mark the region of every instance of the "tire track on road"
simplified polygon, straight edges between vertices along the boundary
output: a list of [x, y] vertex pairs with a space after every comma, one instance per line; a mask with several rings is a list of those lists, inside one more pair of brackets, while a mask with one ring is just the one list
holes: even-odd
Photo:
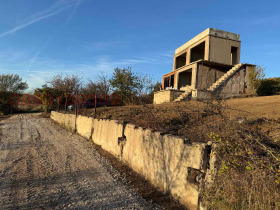
[[2, 132], [0, 146], [1, 171], [0, 176], [0, 206], [4, 209], [66, 209], [70, 208], [79, 209], [155, 209], [155, 205], [151, 204], [136, 194], [134, 190], [119, 182], [120, 173], [115, 170], [110, 163], [95, 150], [90, 143], [80, 136], [71, 133], [61, 128], [48, 119], [41, 118], [36, 114], [24, 114], [20, 115], [15, 115], [8, 119], [2, 121], [0, 128], [6, 129]]

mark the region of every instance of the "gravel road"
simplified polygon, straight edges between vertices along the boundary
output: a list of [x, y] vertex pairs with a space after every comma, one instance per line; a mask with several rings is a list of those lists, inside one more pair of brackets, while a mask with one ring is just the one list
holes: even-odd
[[135, 193], [135, 191], [124, 184], [124, 182], [116, 181], [121, 179], [119, 172], [115, 170], [107, 159], [103, 157], [92, 147], [91, 143], [79, 136], [71, 133], [59, 127], [49, 119], [42, 118], [37, 114], [20, 114], [11, 117], [0, 122], [0, 201], [0, 208], [3, 209], [153, 209], [162, 208], [145, 200]]

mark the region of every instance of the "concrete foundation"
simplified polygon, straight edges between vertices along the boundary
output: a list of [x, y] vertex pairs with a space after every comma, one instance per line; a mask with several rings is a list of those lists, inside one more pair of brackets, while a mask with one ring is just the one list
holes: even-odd
[[167, 102], [171, 102], [173, 101], [185, 91], [173, 90], [166, 90], [164, 91], [159, 91], [154, 94], [154, 104], [159, 104]]

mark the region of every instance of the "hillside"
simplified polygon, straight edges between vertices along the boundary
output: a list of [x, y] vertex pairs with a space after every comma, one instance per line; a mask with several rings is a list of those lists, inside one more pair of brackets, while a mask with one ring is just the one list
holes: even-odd
[[[121, 107], [107, 107], [97, 108], [97, 118], [109, 119], [113, 119], [132, 124], [164, 133], [180, 136], [184, 139], [184, 143], [193, 145], [197, 142], [204, 142], [211, 145], [211, 155], [215, 155], [216, 159], [215, 163], [215, 167], [212, 172], [215, 181], [211, 184], [203, 184], [201, 196], [202, 202], [211, 209], [280, 209], [280, 108], [280, 96], [269, 96], [267, 97], [237, 98], [224, 101], [188, 101], [176, 103], [169, 103], [158, 105], [129, 106]], [[82, 115], [94, 116], [94, 110], [80, 110]]]
[[[183, 136], [191, 140], [192, 140], [192, 136], [197, 140], [198, 136], [201, 141], [208, 141], [205, 135], [208, 133], [209, 129], [213, 130], [221, 129], [225, 122], [238, 122], [250, 124], [250, 126], [258, 126], [262, 125], [261, 128], [266, 131], [270, 130], [270, 134], [277, 139], [280, 135], [278, 131], [280, 119], [280, 96], [269, 96], [265, 97], [240, 98], [223, 101], [206, 101], [202, 102], [198, 101], [188, 101], [176, 103], [169, 103], [158, 105], [129, 106], [121, 107], [103, 107], [97, 108], [97, 118], [113, 119], [130, 123], [164, 133], [168, 133]], [[81, 110], [82, 115], [94, 116], [94, 110]]]

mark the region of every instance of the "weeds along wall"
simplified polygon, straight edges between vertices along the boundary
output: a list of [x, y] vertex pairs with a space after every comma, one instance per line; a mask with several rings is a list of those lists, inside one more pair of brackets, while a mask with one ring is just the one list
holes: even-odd
[[176, 136], [168, 135], [163, 135], [158, 132], [154, 132], [149, 129], [145, 129], [131, 124], [122, 124], [117, 121], [104, 119], [100, 120], [82, 116], [78, 116], [75, 121], [75, 115], [52, 112], [50, 118], [69, 130], [75, 131], [82, 136], [93, 141], [95, 144], [99, 145], [104, 149], [126, 164], [136, 172], [140, 174], [153, 185], [165, 193], [169, 193], [177, 200], [189, 209], [197, 209], [199, 204], [199, 199], [200, 185], [199, 180], [204, 177], [209, 161], [209, 146], [204, 143], [199, 143], [185, 144], [183, 139]]

